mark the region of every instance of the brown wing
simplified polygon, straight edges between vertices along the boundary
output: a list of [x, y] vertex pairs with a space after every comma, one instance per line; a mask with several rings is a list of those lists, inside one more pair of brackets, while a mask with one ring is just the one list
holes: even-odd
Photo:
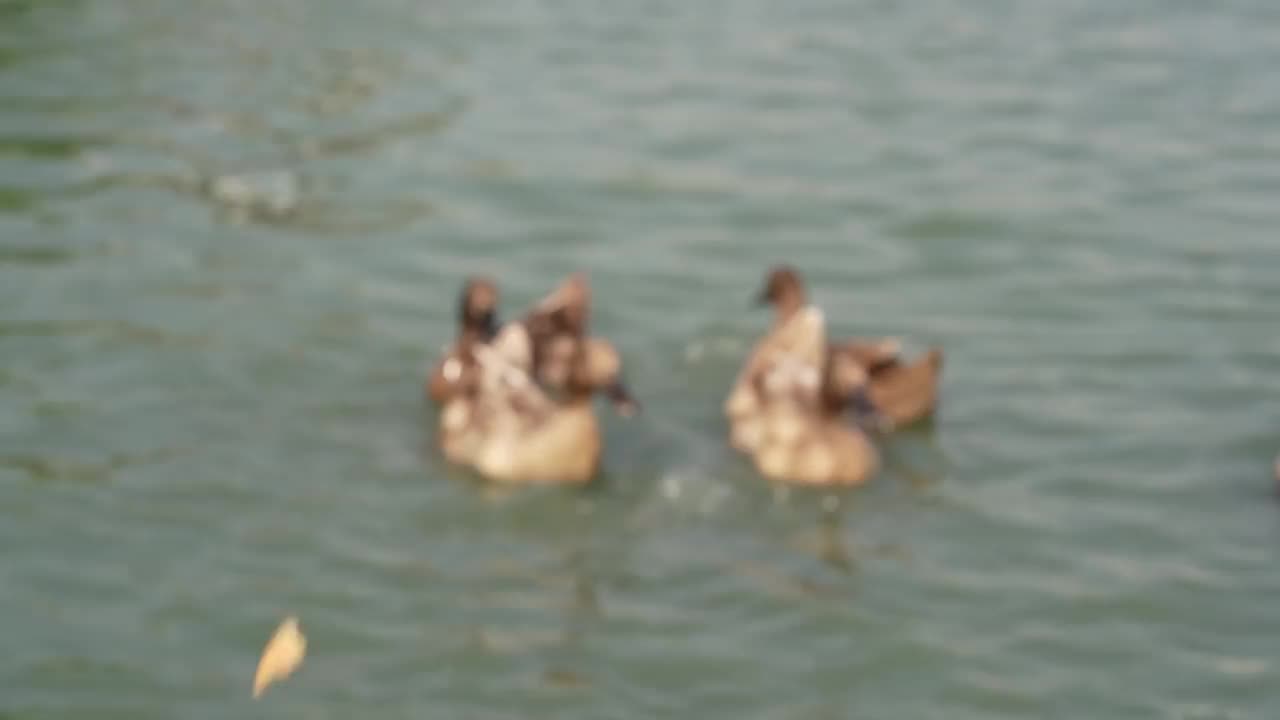
[[891, 419], [896, 428], [914, 423], [931, 415], [937, 407], [943, 361], [942, 349], [934, 347], [910, 364], [896, 364], [873, 375], [871, 382], [871, 399], [881, 413]]

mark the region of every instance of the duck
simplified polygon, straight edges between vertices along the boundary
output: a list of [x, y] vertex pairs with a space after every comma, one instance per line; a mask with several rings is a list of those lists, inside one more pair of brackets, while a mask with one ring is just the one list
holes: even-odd
[[810, 307], [789, 317], [778, 329], [743, 381], [754, 398], [754, 410], [738, 416], [733, 429], [739, 447], [746, 451], [758, 473], [772, 482], [812, 486], [855, 486], [863, 484], [879, 470], [879, 453], [863, 429], [846, 421], [842, 414], [849, 403], [865, 402], [866, 373], [861, 384], [854, 382], [861, 365], [839, 366], [848, 361], [827, 351], [824, 317], [819, 309]]
[[470, 350], [477, 345], [491, 342], [498, 332], [497, 313], [499, 294], [496, 284], [490, 277], [476, 276], [465, 279], [457, 301], [458, 333], [453, 343], [445, 349], [429, 374], [425, 390], [426, 397], [437, 406], [445, 406], [450, 399], [466, 392], [470, 383], [474, 382], [474, 372], [465, 372], [470, 369]]
[[[458, 378], [443, 406], [437, 438], [447, 460], [471, 468], [490, 481], [513, 484], [587, 483], [598, 474], [603, 448], [600, 427], [592, 400], [595, 393], [604, 392], [620, 415], [631, 416], [640, 410], [623, 377], [621, 357], [615, 346], [603, 338], [586, 336], [585, 318], [590, 295], [583, 276], [573, 276], [530, 311], [522, 320], [503, 327], [489, 342], [470, 342], [458, 356], [453, 377]], [[545, 386], [537, 381], [541, 377], [549, 381]]]
[[[909, 363], [902, 358], [900, 341], [892, 338], [873, 339], [853, 338], [830, 343], [826, 352], [833, 357], [829, 366], [837, 375], [832, 382], [836, 385], [860, 385], [862, 373], [867, 376], [867, 392], [884, 429], [902, 429], [929, 418], [935, 413], [938, 403], [944, 358], [943, 350], [936, 346], [930, 347], [917, 359]], [[770, 269], [756, 298], [757, 304], [773, 306], [775, 328], [808, 306], [806, 286], [798, 270], [789, 265], [779, 264]], [[843, 372], [853, 373], [853, 377], [845, 381], [837, 376]]]
[[[808, 363], [814, 373], [823, 372], [823, 382], [810, 388], [811, 393], [820, 394], [824, 406], [846, 402], [874, 426], [887, 427], [892, 422], [880, 413], [870, 398], [868, 368], [877, 368], [896, 361], [895, 342], [855, 342], [850, 352], [832, 353], [826, 342], [825, 319], [820, 308], [803, 302], [803, 296], [779, 293], [780, 281], [773, 276], [761, 296], [776, 295], [783, 298], [786, 311], [777, 313], [770, 329], [751, 350], [730, 391], [723, 408], [730, 425], [730, 446], [748, 454], [756, 451], [768, 398], [755, 383], [778, 358], [788, 356], [794, 359], [821, 351], [822, 357], [810, 357]], [[800, 367], [786, 362], [787, 367]], [[821, 336], [821, 343], [813, 338]]]
[[596, 391], [606, 389], [620, 415], [633, 416], [638, 406], [620, 381], [621, 361], [615, 346], [599, 337], [584, 340], [581, 353], [558, 400], [545, 393], [528, 375], [490, 347], [478, 347], [477, 357], [483, 378], [477, 396], [454, 402], [441, 420], [440, 443], [446, 457], [454, 463], [469, 466], [490, 481], [507, 484], [586, 484], [598, 474], [603, 450], [600, 423], [591, 399]]
[[[557, 368], [565, 366], [564, 336], [585, 327], [590, 295], [585, 276], [579, 273], [571, 276], [518, 320], [499, 326], [497, 311], [500, 295], [496, 283], [489, 276], [475, 276], [465, 279], [457, 301], [458, 334], [436, 362], [426, 384], [426, 397], [436, 405], [443, 406], [454, 396], [470, 392], [476, 379], [476, 368], [472, 351], [479, 345], [491, 345], [512, 364], [535, 375], [541, 357], [560, 358]], [[554, 385], [565, 381], [543, 374]]]

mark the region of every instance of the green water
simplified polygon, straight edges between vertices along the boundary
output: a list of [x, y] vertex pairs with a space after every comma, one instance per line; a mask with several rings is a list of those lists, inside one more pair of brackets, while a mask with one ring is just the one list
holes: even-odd
[[[1280, 718], [1280, 524], [1270, 465], [1280, 446], [1280, 80], [1280, 7], [1270, 0], [705, 2], [218, 0], [0, 0], [0, 718], [66, 718], [947, 718]], [[592, 490], [492, 494], [440, 461], [419, 389], [427, 365], [451, 334], [454, 292], [467, 272], [494, 274], [512, 313], [575, 269], [589, 270], [596, 290], [595, 330], [616, 340], [646, 414], [630, 421], [607, 416], [606, 477]], [[719, 406], [746, 347], [768, 320], [747, 302], [767, 265], [779, 259], [803, 268], [839, 334], [891, 334], [947, 349], [944, 402], [936, 423], [887, 443], [885, 468], [870, 486], [848, 495], [775, 494], [726, 448]], [[284, 613], [297, 612], [311, 641], [306, 665], [256, 704], [248, 693], [258, 650]]]

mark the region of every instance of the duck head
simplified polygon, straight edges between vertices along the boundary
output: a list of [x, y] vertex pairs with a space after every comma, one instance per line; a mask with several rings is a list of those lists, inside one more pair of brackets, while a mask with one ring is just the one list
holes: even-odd
[[584, 273], [574, 273], [544, 298], [535, 304], [521, 321], [530, 341], [532, 374], [544, 385], [559, 390], [565, 389], [570, 380], [587, 335], [591, 294], [589, 284]]
[[559, 334], [566, 334], [576, 337], [584, 337], [588, 329], [591, 298], [591, 290], [586, 274], [579, 272], [571, 275], [546, 297], [535, 306], [525, 321], [531, 334], [536, 338], [540, 339]]
[[472, 277], [465, 282], [458, 300], [458, 320], [460, 328], [463, 332], [475, 335], [485, 340], [491, 339], [497, 331], [497, 309], [499, 294], [496, 284], [488, 277]]
[[757, 305], [771, 305], [775, 310], [777, 318], [781, 320], [788, 318], [806, 304], [806, 294], [803, 281], [798, 271], [789, 265], [775, 265], [767, 274], [763, 285], [757, 294], [755, 300]]

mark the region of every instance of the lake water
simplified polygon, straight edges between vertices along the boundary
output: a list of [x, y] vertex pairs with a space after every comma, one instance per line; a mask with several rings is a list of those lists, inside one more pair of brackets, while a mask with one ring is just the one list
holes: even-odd
[[[0, 0], [0, 718], [770, 718], [1280, 718], [1280, 521], [1271, 464], [1280, 447], [1280, 6], [1271, 0], [707, 2], [225, 0]], [[454, 293], [469, 272], [497, 277], [509, 316], [579, 268], [594, 281], [594, 329], [618, 342], [645, 414], [629, 421], [607, 415], [606, 475], [591, 489], [494, 493], [440, 461], [420, 389], [426, 367], [453, 332]], [[726, 448], [720, 404], [747, 346], [769, 321], [747, 302], [771, 262], [799, 265], [839, 334], [899, 334], [914, 351], [936, 342], [946, 349], [944, 404], [934, 424], [891, 439], [874, 483], [850, 494], [775, 493]], [[281, 617], [294, 612], [311, 642], [302, 670], [255, 703], [248, 695], [256, 655]]]

